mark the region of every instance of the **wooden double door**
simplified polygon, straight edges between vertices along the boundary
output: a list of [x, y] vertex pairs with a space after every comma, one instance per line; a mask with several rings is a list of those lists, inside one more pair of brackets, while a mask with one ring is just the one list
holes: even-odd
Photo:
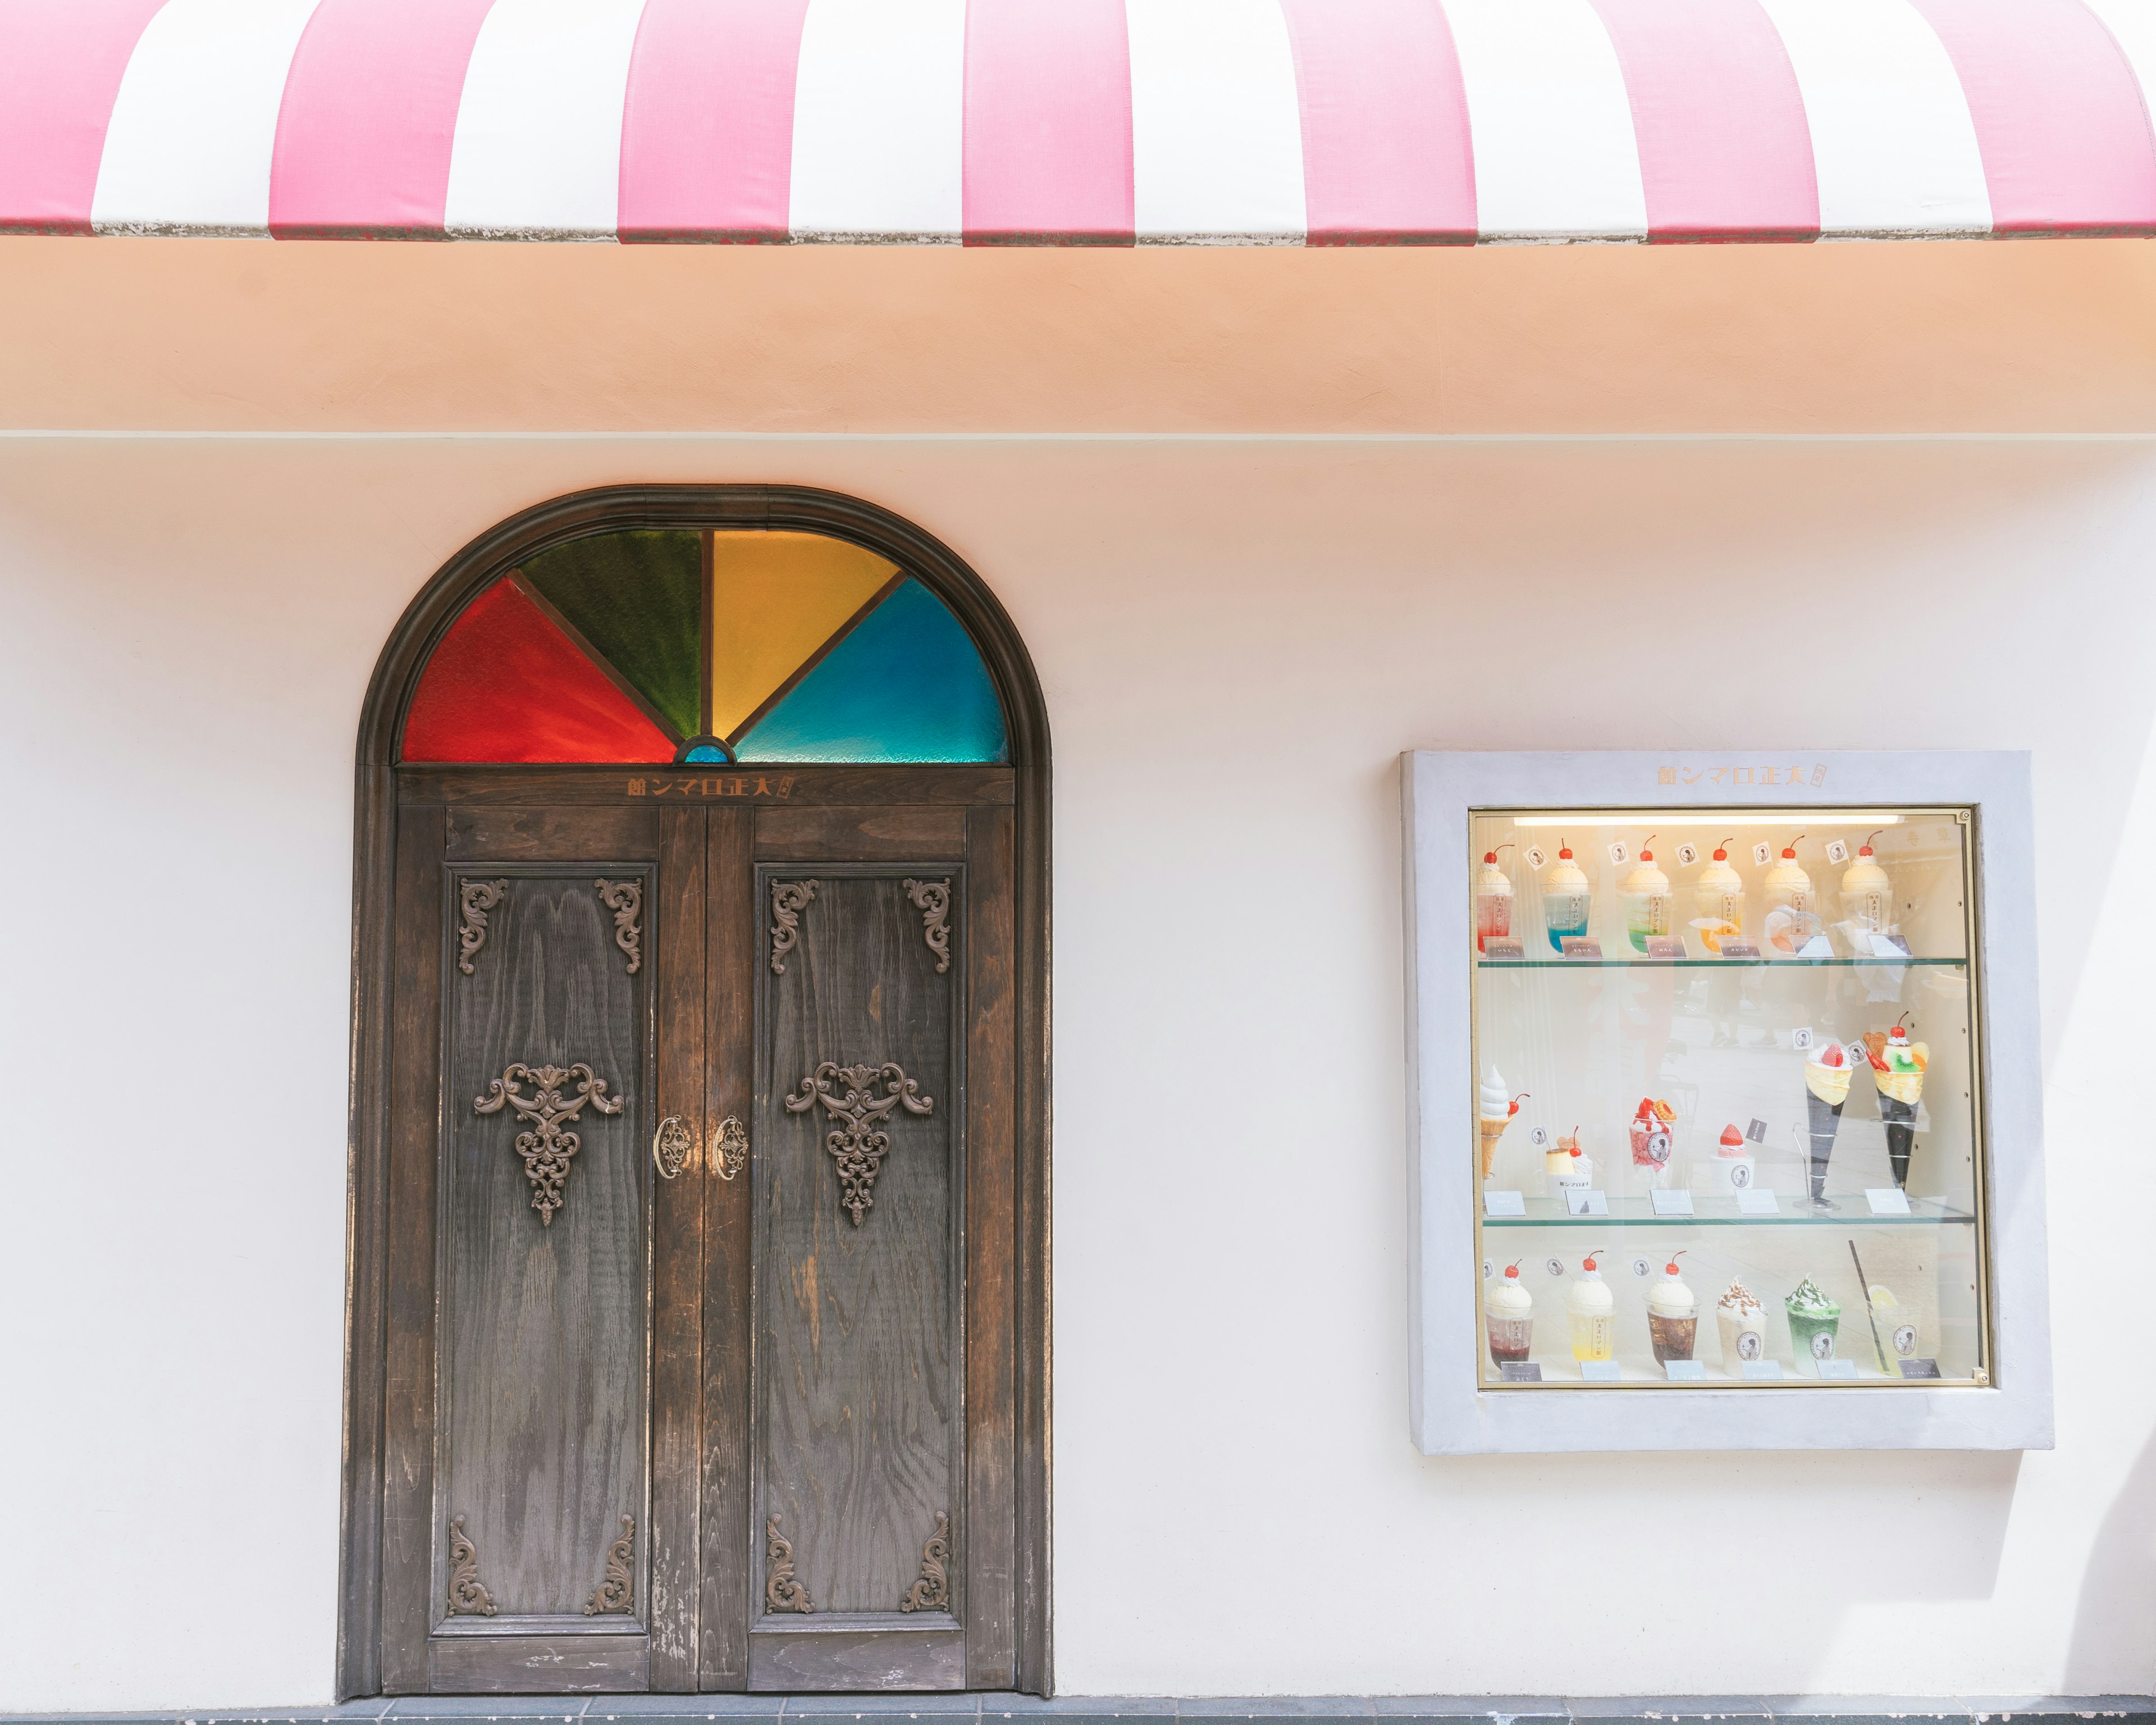
[[1007, 772], [797, 773], [496, 769], [404, 772], [397, 833], [381, 1626], [382, 1686], [388, 1692], [1010, 1688], [1014, 1675], [1013, 827]]

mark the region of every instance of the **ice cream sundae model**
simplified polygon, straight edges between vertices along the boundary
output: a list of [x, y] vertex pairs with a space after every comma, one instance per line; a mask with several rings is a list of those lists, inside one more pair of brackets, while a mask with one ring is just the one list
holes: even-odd
[[1646, 1168], [1657, 1176], [1666, 1172], [1670, 1163], [1673, 1142], [1674, 1110], [1667, 1101], [1643, 1098], [1629, 1127], [1632, 1163], [1636, 1167]]
[[1833, 1358], [1841, 1308], [1807, 1276], [1786, 1298], [1784, 1303], [1794, 1354], [1800, 1359], [1808, 1356], [1821, 1363]]
[[1809, 1187], [1811, 1208], [1823, 1211], [1838, 1208], [1824, 1196], [1828, 1169], [1853, 1072], [1846, 1052], [1840, 1044], [1830, 1040], [1810, 1053], [1804, 1067], [1809, 1119]]
[[1559, 1137], [1554, 1147], [1546, 1153], [1546, 1170], [1558, 1196], [1570, 1190], [1588, 1190], [1592, 1184], [1593, 1161], [1582, 1153], [1576, 1127], [1573, 1134]]
[[1752, 1188], [1756, 1178], [1756, 1159], [1743, 1133], [1733, 1123], [1725, 1127], [1719, 1139], [1710, 1169], [1710, 1183], [1715, 1193], [1731, 1194]]
[[1770, 912], [1777, 908], [1815, 912], [1816, 904], [1810, 876], [1797, 860], [1794, 845], [1807, 835], [1800, 834], [1780, 851], [1780, 859], [1763, 880], [1763, 907]]
[[1762, 930], [1769, 957], [1787, 957], [1802, 953], [1824, 931], [1809, 875], [1797, 860], [1794, 841], [1781, 851], [1780, 860], [1765, 878]]
[[1548, 938], [1553, 949], [1561, 953], [1564, 938], [1586, 936], [1591, 916], [1593, 892], [1591, 886], [1569, 848], [1561, 845], [1558, 856], [1543, 880], [1543, 909]]
[[1711, 861], [1702, 870], [1693, 886], [1695, 914], [1690, 926], [1707, 953], [1719, 957], [1723, 939], [1741, 937], [1744, 925], [1744, 889], [1740, 875], [1728, 860], [1726, 839], [1712, 851]]
[[1844, 872], [1840, 885], [1842, 920], [1864, 935], [1890, 932], [1892, 922], [1891, 886], [1886, 870], [1877, 864], [1870, 839], [1878, 835], [1876, 830], [1858, 850], [1856, 859]]
[[[1619, 882], [1628, 942], [1634, 952], [1645, 954], [1650, 937], [1665, 937], [1671, 934], [1673, 917], [1671, 883], [1666, 874], [1656, 865], [1651, 848], [1643, 847], [1636, 866]], [[1653, 834], [1646, 843], [1650, 846]]]
[[1680, 1250], [1666, 1264], [1664, 1277], [1649, 1291], [1647, 1304], [1650, 1343], [1656, 1363], [1666, 1365], [1670, 1361], [1690, 1361], [1693, 1357], [1698, 1318], [1697, 1299], [1690, 1287], [1682, 1281], [1675, 1259], [1685, 1255]]
[[1497, 860], [1497, 850], [1512, 847], [1508, 845], [1486, 852], [1477, 875], [1474, 899], [1477, 952], [1483, 952], [1487, 938], [1510, 937], [1515, 893], [1512, 882]]
[[1533, 1314], [1532, 1298], [1519, 1276], [1517, 1262], [1508, 1267], [1485, 1296], [1486, 1320], [1489, 1352], [1494, 1366], [1526, 1362], [1531, 1348]]
[[1567, 1295], [1566, 1304], [1573, 1358], [1580, 1363], [1607, 1361], [1614, 1356], [1614, 1294], [1600, 1276], [1595, 1254], [1584, 1258], [1580, 1275], [1573, 1280]]
[[1492, 1178], [1495, 1156], [1500, 1138], [1518, 1111], [1521, 1100], [1526, 1099], [1527, 1092], [1517, 1097], [1509, 1097], [1501, 1074], [1493, 1067], [1481, 1085], [1478, 1116], [1481, 1158], [1481, 1178], [1486, 1180]]
[[1928, 1045], [1909, 1041], [1907, 1029], [1898, 1021], [1888, 1033], [1869, 1032], [1863, 1037], [1879, 1094], [1880, 1112], [1886, 1127], [1892, 1169], [1897, 1188], [1906, 1189], [1914, 1134], [1916, 1113], [1928, 1062]]
[[1740, 1281], [1733, 1279], [1717, 1301], [1717, 1317], [1724, 1364], [1732, 1373], [1743, 1363], [1766, 1358], [1765, 1308], [1754, 1294]]

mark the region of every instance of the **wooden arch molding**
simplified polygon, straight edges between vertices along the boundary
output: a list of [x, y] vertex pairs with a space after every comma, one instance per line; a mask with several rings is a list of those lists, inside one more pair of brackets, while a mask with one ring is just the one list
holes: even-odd
[[975, 641], [1004, 706], [1014, 777], [1014, 904], [1016, 930], [1016, 1380], [1017, 1687], [1045, 1696], [1050, 1691], [1049, 1171], [1050, 739], [1040, 682], [1018, 629], [985, 582], [947, 546], [904, 517], [862, 499], [804, 485], [724, 484], [619, 485], [578, 491], [533, 506], [482, 533], [458, 552], [420, 589], [391, 632], [376, 665], [362, 708], [357, 749], [351, 1109], [349, 1123], [345, 1437], [336, 1686], [339, 1698], [379, 1693], [385, 1404], [388, 1393], [388, 1315], [389, 1058], [393, 989], [392, 892], [398, 813], [395, 775], [406, 711], [431, 654], [456, 618], [485, 588], [532, 555], [595, 532], [627, 529], [790, 531], [827, 535], [866, 548], [921, 582], [957, 615]]

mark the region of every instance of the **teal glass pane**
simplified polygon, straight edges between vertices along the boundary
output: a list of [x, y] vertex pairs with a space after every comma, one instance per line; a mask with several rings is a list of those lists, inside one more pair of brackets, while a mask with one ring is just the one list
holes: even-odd
[[721, 764], [730, 762], [731, 758], [722, 744], [709, 741], [701, 741], [685, 749], [680, 757], [683, 763]]
[[521, 567], [525, 579], [665, 717], [680, 736], [693, 738], [702, 730], [701, 665], [701, 536], [691, 531], [630, 530], [574, 541], [529, 559]]
[[1000, 762], [1008, 758], [1007, 735], [999, 702], [978, 652], [956, 617], [917, 580], [908, 579], [839, 642], [782, 701], [740, 739], [736, 754], [741, 762], [850, 762], [885, 763]]

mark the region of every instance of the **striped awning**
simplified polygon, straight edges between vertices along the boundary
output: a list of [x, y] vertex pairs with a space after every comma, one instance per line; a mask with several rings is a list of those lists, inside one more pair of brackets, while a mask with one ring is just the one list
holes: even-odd
[[2156, 231], [2156, 0], [0, 0], [0, 231], [403, 238], [869, 242], [1334, 244], [1513, 240], [1758, 240]]

